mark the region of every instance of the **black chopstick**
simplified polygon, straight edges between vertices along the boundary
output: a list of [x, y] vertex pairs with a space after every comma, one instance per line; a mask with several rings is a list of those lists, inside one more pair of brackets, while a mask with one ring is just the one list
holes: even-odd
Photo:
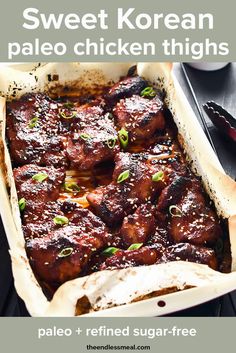
[[181, 63], [181, 67], [183, 71], [184, 75], [193, 99], [197, 109], [202, 123], [204, 128], [205, 133], [216, 155], [218, 156], [216, 149], [211, 137], [208, 127], [201, 109], [198, 102], [193, 88], [189, 78], [187, 72], [183, 63]]

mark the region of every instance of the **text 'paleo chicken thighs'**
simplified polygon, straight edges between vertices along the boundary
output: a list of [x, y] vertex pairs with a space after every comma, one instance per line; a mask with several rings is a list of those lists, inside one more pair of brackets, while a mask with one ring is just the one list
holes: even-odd
[[65, 166], [67, 165], [67, 161], [63, 145], [63, 137], [59, 135], [60, 109], [60, 104], [43, 94], [33, 94], [23, 96], [20, 101], [15, 101], [8, 103], [7, 120], [6, 119], [7, 126], [6, 130], [9, 141], [11, 156], [14, 162], [19, 165], [26, 164], [35, 163], [39, 165], [52, 165], [56, 167]]
[[140, 205], [149, 201], [152, 201], [165, 185], [163, 181], [156, 182], [152, 180], [152, 176], [159, 170], [159, 166], [151, 164], [147, 156], [143, 154], [132, 154], [128, 153], [118, 153], [115, 158], [115, 168], [113, 174], [113, 182], [105, 187], [99, 187], [87, 195], [87, 199], [89, 203], [94, 210], [108, 225], [112, 226], [121, 222], [126, 215], [133, 212]]
[[157, 96], [152, 99], [145, 98], [135, 95], [132, 96], [132, 97], [120, 100], [117, 104], [113, 110], [116, 120], [117, 125], [120, 129], [123, 128], [128, 132], [131, 142], [138, 140], [141, 140], [149, 138], [158, 130], [163, 130], [165, 126], [165, 119], [163, 113], [163, 103]]
[[64, 215], [67, 215], [67, 224], [63, 225], [58, 225], [57, 229], [52, 231], [47, 235], [39, 238], [29, 239], [26, 244], [27, 252], [32, 266], [41, 280], [45, 281], [52, 284], [59, 284], [71, 279], [78, 277], [85, 268], [89, 261], [92, 255], [96, 254], [97, 251], [110, 244], [111, 235], [107, 231], [106, 227], [102, 221], [88, 210], [72, 205], [66, 205]]
[[81, 170], [93, 168], [96, 164], [109, 160], [112, 160], [117, 152], [119, 151], [119, 145], [117, 133], [115, 129], [113, 121], [109, 117], [109, 113], [105, 113], [101, 105], [95, 106], [97, 105], [92, 106], [86, 105], [79, 107], [76, 112], [76, 115], [71, 126], [71, 136], [68, 138], [67, 153], [71, 166]]

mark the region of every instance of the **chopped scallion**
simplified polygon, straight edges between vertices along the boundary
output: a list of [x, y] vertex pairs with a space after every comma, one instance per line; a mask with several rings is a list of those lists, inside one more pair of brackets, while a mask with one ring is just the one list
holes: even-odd
[[73, 248], [71, 247], [67, 247], [69, 248], [65, 248], [61, 250], [61, 251], [58, 255], [58, 257], [63, 258], [63, 257], [67, 257], [71, 255], [73, 251]]
[[38, 122], [39, 118], [37, 117], [33, 117], [29, 122], [28, 126], [29, 128], [33, 128], [37, 126], [38, 124]]
[[67, 181], [69, 182], [65, 182], [64, 185], [64, 190], [68, 192], [78, 192], [80, 191], [80, 187], [78, 186], [77, 182]]
[[108, 247], [107, 249], [103, 250], [101, 254], [107, 257], [109, 257], [113, 255], [118, 251], [121, 250], [115, 247]]
[[26, 206], [26, 202], [25, 198], [21, 198], [18, 203], [20, 211], [23, 211], [24, 210]]
[[130, 245], [128, 249], [127, 250], [131, 251], [132, 250], [136, 250], [142, 247], [143, 245], [143, 243], [135, 243], [131, 245]]
[[147, 87], [146, 88], [142, 90], [140, 95], [143, 97], [151, 98], [156, 96], [156, 91], [153, 89], [154, 88], [149, 86]]
[[68, 218], [64, 216], [59, 215], [53, 218], [53, 220], [54, 224], [59, 225], [64, 225], [69, 223], [69, 219]]
[[163, 180], [164, 176], [164, 175], [163, 171], [160, 171], [156, 173], [152, 176], [152, 181], [156, 182], [161, 181]]
[[169, 208], [169, 212], [172, 217], [182, 217], [183, 212], [182, 211], [179, 207], [175, 205], [171, 205]]
[[118, 134], [120, 142], [122, 147], [125, 148], [127, 147], [129, 141], [128, 132], [128, 131], [123, 128], [120, 130], [119, 130]]
[[32, 179], [37, 181], [39, 182], [43, 182], [46, 178], [47, 180], [48, 176], [47, 174], [42, 172], [43, 173], [38, 173], [32, 176]]
[[120, 174], [117, 179], [117, 183], [120, 183], [124, 181], [129, 178], [130, 173], [129, 170], [126, 170]]
[[115, 147], [117, 139], [118, 138], [114, 137], [109, 139], [105, 142], [107, 146], [111, 149], [113, 149]]
[[91, 138], [91, 136], [90, 135], [85, 133], [82, 133], [78, 136], [84, 140], [92, 139]]
[[76, 116], [76, 112], [74, 110], [71, 114], [67, 115], [66, 115], [64, 111], [60, 111], [59, 113], [62, 118], [65, 119], [71, 119], [75, 117]]

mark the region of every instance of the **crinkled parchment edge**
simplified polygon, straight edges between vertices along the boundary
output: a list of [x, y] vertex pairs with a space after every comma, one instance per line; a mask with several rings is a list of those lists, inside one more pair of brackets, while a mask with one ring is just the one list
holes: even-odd
[[[73, 316], [79, 313], [83, 313], [84, 297], [89, 308], [89, 316], [144, 316], [161, 315], [203, 302], [216, 297], [236, 288], [236, 272], [224, 274], [212, 270], [206, 266], [183, 261], [120, 270], [99, 272], [94, 274], [67, 282], [57, 290], [52, 300], [48, 302], [34, 276], [24, 249], [24, 240], [21, 228], [20, 217], [15, 187], [9, 155], [5, 142], [5, 99], [0, 98], [0, 122], [2, 136], [1, 145], [4, 152], [1, 162], [0, 191], [2, 200], [0, 208], [9, 243], [15, 286], [19, 295], [23, 298], [29, 311], [32, 316]], [[232, 270], [236, 270], [236, 186], [234, 181], [226, 176], [199, 124], [196, 117], [171, 70], [171, 64], [165, 63], [138, 63], [138, 73], [160, 88], [167, 90], [167, 103], [173, 115], [179, 131], [181, 142], [192, 164], [194, 170], [201, 176], [207, 192], [215, 203], [219, 215], [228, 220], [230, 236], [232, 257]], [[31, 70], [27, 72], [27, 64], [24, 71], [7, 67], [0, 70], [0, 92], [8, 99], [28, 92], [39, 91], [48, 91], [53, 92], [64, 87], [76, 89], [86, 89], [95, 82], [97, 86], [116, 81], [125, 74], [132, 63], [122, 63], [118, 64], [106, 63], [50, 63], [36, 67], [31, 64]], [[157, 292], [160, 297], [147, 299], [136, 302], [135, 301]], [[162, 298], [168, 305], [162, 308], [158, 307], [156, 302]], [[181, 291], [166, 295], [166, 288]], [[181, 290], [189, 287], [198, 287], [185, 290]]]

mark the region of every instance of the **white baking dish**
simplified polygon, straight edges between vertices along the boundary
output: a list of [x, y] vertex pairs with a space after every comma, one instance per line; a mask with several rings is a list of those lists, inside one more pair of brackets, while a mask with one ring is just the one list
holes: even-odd
[[[9, 154], [5, 142], [5, 98], [0, 99], [0, 119], [2, 138], [0, 189], [1, 198], [0, 209], [9, 244], [16, 290], [25, 302], [28, 310], [32, 316], [74, 316], [78, 311], [80, 299], [86, 297], [91, 306], [91, 311], [85, 316], [152, 316], [161, 315], [186, 308], [206, 301], [236, 289], [236, 232], [236, 183], [226, 175], [203, 132], [179, 84], [171, 71], [171, 65], [156, 63], [137, 63], [138, 74], [151, 81], [157, 86], [166, 90], [167, 94], [167, 102], [178, 128], [181, 142], [196, 173], [201, 175], [205, 188], [215, 204], [219, 215], [228, 220], [232, 258], [232, 273], [224, 274], [211, 270], [208, 266], [179, 261], [164, 264], [110, 271], [103, 271], [64, 283], [56, 292], [50, 303], [44, 295], [34, 276], [26, 256], [16, 193], [12, 172]], [[88, 88], [91, 84], [98, 88], [102, 85], [119, 80], [120, 77], [126, 75], [128, 68], [133, 64], [129, 63], [114, 64], [110, 63], [47, 63], [35, 68], [35, 64], [18, 65], [14, 68], [5, 66], [0, 67], [0, 90], [2, 95], [10, 100], [14, 91], [16, 96], [32, 91], [52, 91], [61, 89], [65, 86], [72, 87], [74, 91], [79, 87]], [[153, 292], [158, 296], [150, 299], [138, 300]], [[186, 287], [196, 287], [185, 290]], [[162, 293], [172, 292], [170, 295]]]

